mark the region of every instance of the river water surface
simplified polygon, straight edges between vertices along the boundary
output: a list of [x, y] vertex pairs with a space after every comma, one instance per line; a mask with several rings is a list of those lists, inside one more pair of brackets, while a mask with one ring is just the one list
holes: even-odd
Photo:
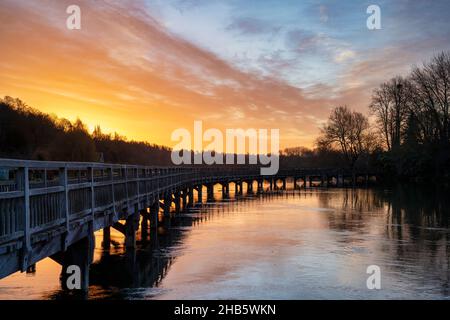
[[[126, 253], [122, 247], [123, 239], [119, 233], [111, 233], [116, 245], [107, 252], [101, 249], [101, 232], [96, 234], [97, 243], [94, 263], [91, 268], [89, 299], [402, 299], [450, 299], [450, 221], [448, 193], [437, 189], [415, 189], [395, 188], [391, 190], [365, 189], [355, 190], [335, 189], [286, 191], [260, 195], [247, 195], [236, 201], [233, 193], [230, 200], [221, 202], [219, 189], [217, 193], [218, 201], [195, 208], [169, 221], [161, 222], [157, 236], [151, 233], [149, 237], [138, 238], [138, 251]], [[35, 274], [17, 273], [0, 281], [0, 299], [62, 299], [70, 297], [60, 290], [59, 276], [60, 267], [49, 258], [37, 264]], [[379, 266], [381, 271], [381, 290], [367, 289], [367, 268], [372, 265]]]

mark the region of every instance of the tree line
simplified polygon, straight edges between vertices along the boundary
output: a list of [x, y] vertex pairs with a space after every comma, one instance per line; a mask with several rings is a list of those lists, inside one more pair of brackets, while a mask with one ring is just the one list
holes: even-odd
[[449, 111], [450, 95], [450, 52], [442, 52], [420, 66], [413, 67], [411, 72], [407, 77], [397, 76], [383, 83], [373, 91], [370, 106], [370, 114], [375, 120], [375, 126], [370, 122], [368, 117], [359, 112], [353, 111], [346, 106], [339, 106], [333, 109], [316, 142], [316, 150], [310, 150], [299, 148], [284, 150], [284, 156], [290, 159], [290, 163], [307, 165], [309, 160], [315, 163], [324, 163], [330, 166], [345, 166], [353, 170], [357, 168], [371, 170], [377, 170], [386, 176], [402, 179], [431, 178], [437, 177], [448, 179], [450, 172], [450, 115]]
[[28, 106], [18, 98], [6, 97], [0, 100], [0, 158], [9, 158], [54, 161], [68, 161], [91, 162], [103, 161], [109, 163], [149, 165], [168, 165], [171, 160], [171, 148], [143, 142], [130, 141], [116, 133], [112, 134], [104, 134], [99, 126], [90, 134], [85, 124], [79, 119], [73, 122], [43, 113]]

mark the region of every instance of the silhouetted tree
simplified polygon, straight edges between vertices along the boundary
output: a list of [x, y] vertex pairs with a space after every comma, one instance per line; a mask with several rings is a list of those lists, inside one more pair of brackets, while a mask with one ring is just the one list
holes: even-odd
[[449, 108], [450, 80], [450, 53], [444, 52], [435, 56], [431, 61], [424, 63], [422, 67], [414, 67], [410, 75], [406, 78], [397, 77], [382, 85], [374, 91], [370, 107], [377, 120], [382, 135], [384, 139], [387, 153], [380, 155], [380, 163], [384, 171], [403, 177], [425, 177], [429, 176], [444, 177], [448, 176], [450, 169], [450, 140], [449, 123], [450, 119]]
[[356, 163], [363, 154], [368, 154], [375, 147], [375, 143], [372, 138], [369, 132], [369, 123], [367, 117], [360, 113], [349, 110], [345, 105], [334, 109], [331, 114], [326, 125], [322, 129], [322, 133], [318, 140], [319, 147], [325, 149], [339, 149], [342, 153], [347, 161], [351, 169], [354, 169]]
[[409, 112], [409, 108], [411, 85], [409, 81], [403, 78], [398, 76], [383, 84], [378, 88], [374, 90], [372, 97], [372, 101], [370, 105], [370, 110], [376, 115], [379, 129], [387, 149], [389, 151], [400, 146], [408, 117]]
[[423, 67], [415, 67], [412, 72], [411, 77], [414, 87], [412, 98], [411, 112], [414, 113], [419, 124], [425, 141], [438, 143], [444, 145], [448, 145], [450, 137], [449, 125], [450, 117], [450, 52], [443, 52], [434, 57], [430, 62], [424, 64]]

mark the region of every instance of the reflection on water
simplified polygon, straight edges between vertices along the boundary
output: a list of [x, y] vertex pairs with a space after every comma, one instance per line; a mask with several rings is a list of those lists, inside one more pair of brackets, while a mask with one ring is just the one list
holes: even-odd
[[[125, 253], [122, 246], [123, 238], [119, 233], [111, 233], [116, 246], [106, 253], [100, 248], [101, 233], [97, 234], [95, 261], [92, 265], [89, 298], [94, 299], [353, 299], [390, 299], [394, 298], [431, 299], [446, 299], [450, 298], [449, 281], [450, 277], [449, 206], [448, 190], [432, 189], [409, 189], [397, 187], [391, 190], [343, 190], [335, 189], [291, 191], [243, 197], [240, 201], [220, 201], [196, 208], [162, 224], [157, 235], [152, 234], [139, 238], [137, 251]], [[60, 267], [48, 259], [38, 264], [35, 275], [16, 274], [0, 281], [0, 299], [51, 299], [68, 297], [59, 290], [58, 276]], [[366, 286], [368, 265], [379, 265], [382, 272], [382, 290], [368, 290]]]

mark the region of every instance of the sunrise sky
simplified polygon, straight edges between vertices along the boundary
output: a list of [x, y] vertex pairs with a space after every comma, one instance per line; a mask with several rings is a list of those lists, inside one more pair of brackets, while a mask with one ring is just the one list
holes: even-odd
[[[450, 2], [446, 0], [346, 1], [226, 0], [139, 0], [133, 1], [103, 0], [0, 0], [0, 95], [18, 97], [37, 109], [73, 120], [79, 117], [92, 129], [97, 123], [107, 132], [118, 132], [130, 138], [173, 146], [170, 138], [172, 130], [183, 127], [191, 129], [195, 120], [203, 120], [205, 128], [281, 128], [281, 147], [311, 146], [332, 107], [342, 103], [366, 113], [372, 89], [382, 82], [397, 74], [406, 74], [413, 64], [419, 64], [439, 51], [450, 49]], [[382, 15], [382, 30], [369, 31], [366, 26], [367, 8], [371, 4], [380, 5]], [[72, 4], [80, 5], [82, 15], [82, 30], [66, 29], [66, 8]]]

